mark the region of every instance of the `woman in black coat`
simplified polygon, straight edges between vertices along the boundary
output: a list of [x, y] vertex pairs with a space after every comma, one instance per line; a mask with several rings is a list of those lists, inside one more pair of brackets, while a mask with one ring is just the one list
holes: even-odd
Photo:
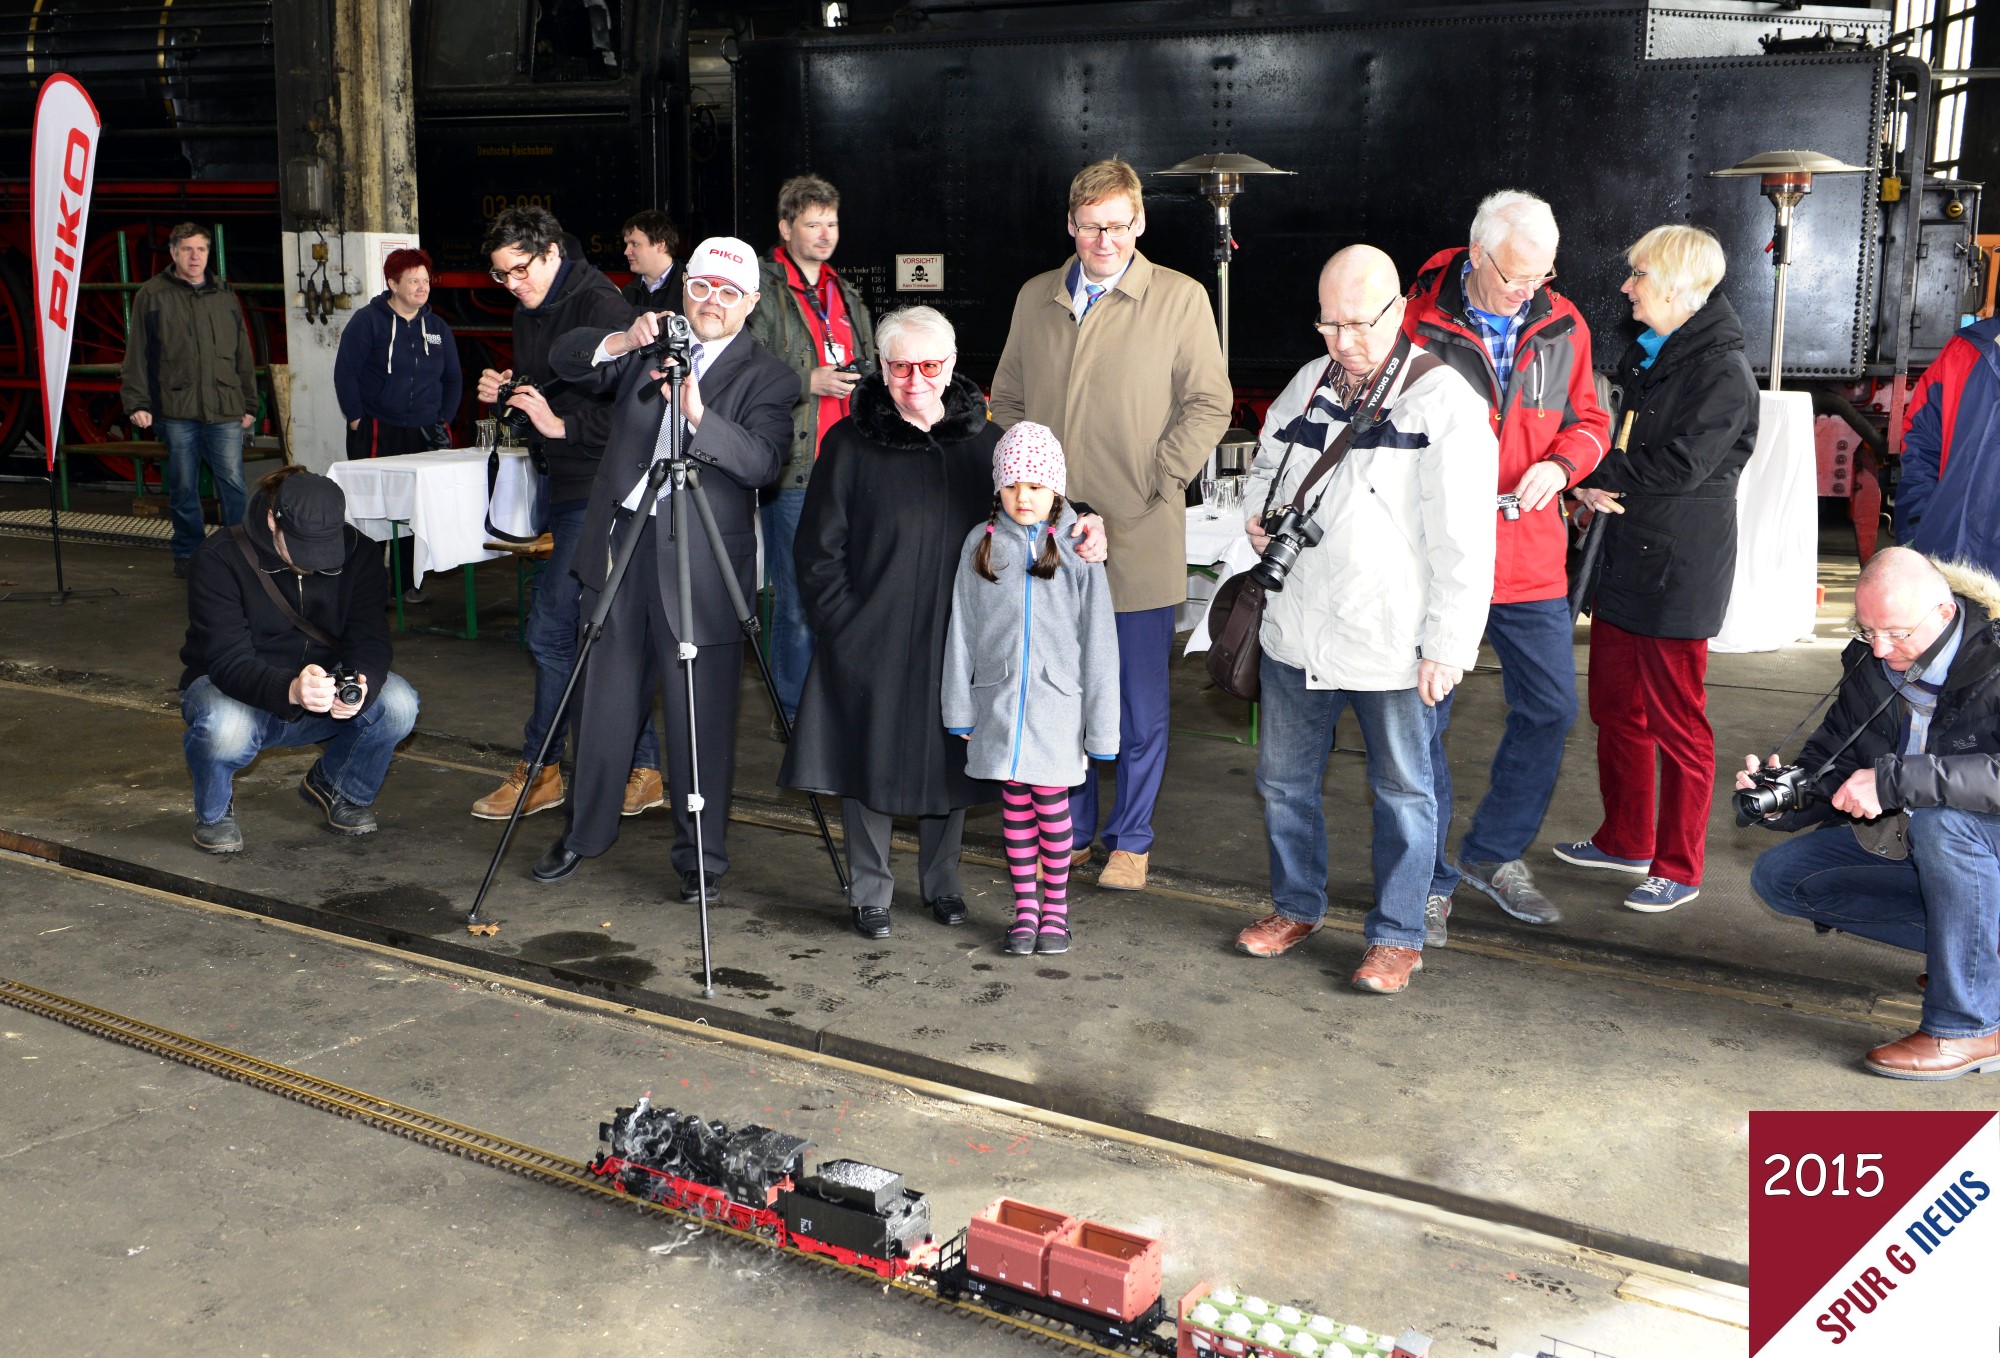
[[1627, 252], [1632, 272], [1621, 289], [1631, 300], [1634, 317], [1647, 327], [1619, 362], [1625, 410], [1635, 413], [1625, 453], [1607, 456], [1577, 494], [1595, 512], [1608, 514], [1589, 637], [1589, 712], [1598, 729], [1598, 770], [1605, 819], [1590, 839], [1557, 847], [1556, 855], [1573, 863], [1644, 875], [1624, 904], [1643, 913], [1669, 910], [1699, 894], [1716, 771], [1713, 729], [1704, 713], [1707, 642], [1721, 630], [1734, 575], [1738, 478], [1756, 443], [1759, 398], [1736, 312], [1716, 287], [1725, 272], [1723, 253], [1712, 235], [1696, 228], [1665, 225], [1646, 234]]
[[994, 501], [992, 451], [1001, 434], [976, 383], [954, 374], [955, 335], [947, 319], [929, 307], [911, 307], [885, 317], [875, 328], [882, 369], [855, 386], [850, 415], [827, 431], [808, 488], [793, 550], [801, 601], [816, 642], [780, 784], [841, 797], [854, 927], [868, 938], [888, 937], [893, 878], [887, 861], [892, 816], [919, 817], [919, 873], [923, 899], [941, 924], [962, 924], [966, 913], [957, 867], [965, 808], [997, 799], [996, 786], [966, 776], [964, 741], [945, 732], [941, 711], [943, 657], [958, 557], [967, 533], [989, 517]]

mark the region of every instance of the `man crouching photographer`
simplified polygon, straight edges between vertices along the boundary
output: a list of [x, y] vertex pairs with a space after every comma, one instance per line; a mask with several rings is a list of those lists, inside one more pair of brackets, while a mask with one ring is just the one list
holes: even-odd
[[300, 784], [301, 796], [321, 810], [330, 832], [362, 836], [378, 829], [372, 808], [396, 745], [412, 731], [418, 711], [418, 694], [391, 670], [391, 639], [386, 618], [387, 584], [381, 545], [344, 525], [344, 492], [331, 480], [291, 465], [264, 478], [250, 499], [242, 526], [210, 535], [191, 559], [181, 704], [187, 727], [183, 744], [194, 786], [197, 848], [218, 855], [244, 848], [232, 805], [233, 776], [268, 748], [320, 744], [324, 752]]
[[1943, 1080], [2000, 1067], [2000, 753], [2000, 580], [1963, 564], [1937, 564], [1907, 548], [1886, 548], [1863, 569], [1856, 588], [1856, 639], [1843, 654], [1846, 670], [1834, 705], [1791, 769], [1759, 768], [1754, 755], [1736, 776], [1738, 820], [1785, 832], [1816, 824], [1817, 830], [1767, 850], [1753, 866], [1752, 887], [1776, 911], [1927, 955], [1928, 973], [1919, 1032], [1869, 1051], [1863, 1062], [1871, 1072], [1902, 1079]]

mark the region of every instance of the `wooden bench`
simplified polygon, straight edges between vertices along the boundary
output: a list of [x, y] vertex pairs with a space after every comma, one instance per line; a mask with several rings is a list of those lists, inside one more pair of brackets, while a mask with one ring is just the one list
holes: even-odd
[[505, 553], [515, 557], [517, 564], [517, 643], [521, 649], [527, 650], [526, 629], [528, 608], [526, 595], [529, 581], [545, 567], [553, 552], [553, 539], [551, 534], [545, 532], [532, 542], [518, 543], [494, 540], [486, 541], [483, 545], [487, 550]]
[[[156, 490], [163, 497], [167, 495], [166, 475], [167, 445], [159, 439], [119, 440], [91, 443], [61, 443], [57, 445], [56, 468], [61, 509], [70, 510], [68, 462], [73, 455], [97, 460], [126, 459], [133, 465], [133, 497], [142, 499], [149, 489]], [[246, 438], [241, 453], [245, 460], [253, 460], [257, 456], [283, 456], [275, 440]], [[203, 499], [215, 497], [212, 480], [204, 464], [199, 471], [198, 490]], [[147, 468], [157, 464], [157, 482], [148, 486]]]

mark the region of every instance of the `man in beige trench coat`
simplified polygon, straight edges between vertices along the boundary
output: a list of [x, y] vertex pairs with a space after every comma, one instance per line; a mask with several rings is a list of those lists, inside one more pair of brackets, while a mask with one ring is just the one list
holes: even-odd
[[1168, 683], [1175, 608], [1186, 599], [1184, 488], [1199, 473], [1229, 424], [1233, 396], [1208, 296], [1199, 281], [1154, 264], [1135, 249], [1146, 224], [1139, 176], [1125, 161], [1105, 160], [1084, 167], [1070, 185], [1067, 228], [1075, 243], [1075, 258], [1026, 282], [1019, 293], [990, 399], [994, 419], [1004, 427], [1028, 419], [1052, 428], [1066, 452], [1070, 495], [1103, 516], [1112, 550], [1107, 563], [1120, 641], [1121, 740], [1115, 801], [1100, 828], [1095, 767], [1071, 796], [1077, 865], [1089, 860], [1093, 838], [1101, 838], [1109, 857], [1097, 883], [1104, 888], [1135, 890], [1145, 885], [1152, 837], [1151, 814], [1163, 778], [1168, 732]]

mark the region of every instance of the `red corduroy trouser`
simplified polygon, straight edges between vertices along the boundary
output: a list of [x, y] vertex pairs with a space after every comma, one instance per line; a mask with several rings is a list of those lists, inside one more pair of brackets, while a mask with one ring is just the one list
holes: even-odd
[[1631, 633], [1599, 619], [1590, 626], [1588, 712], [1598, 729], [1597, 759], [1604, 820], [1591, 839], [1599, 850], [1618, 857], [1652, 861], [1651, 874], [1695, 887], [1702, 883], [1705, 837], [1716, 779], [1714, 731], [1705, 714], [1705, 675], [1709, 643], [1704, 639], [1655, 638]]

